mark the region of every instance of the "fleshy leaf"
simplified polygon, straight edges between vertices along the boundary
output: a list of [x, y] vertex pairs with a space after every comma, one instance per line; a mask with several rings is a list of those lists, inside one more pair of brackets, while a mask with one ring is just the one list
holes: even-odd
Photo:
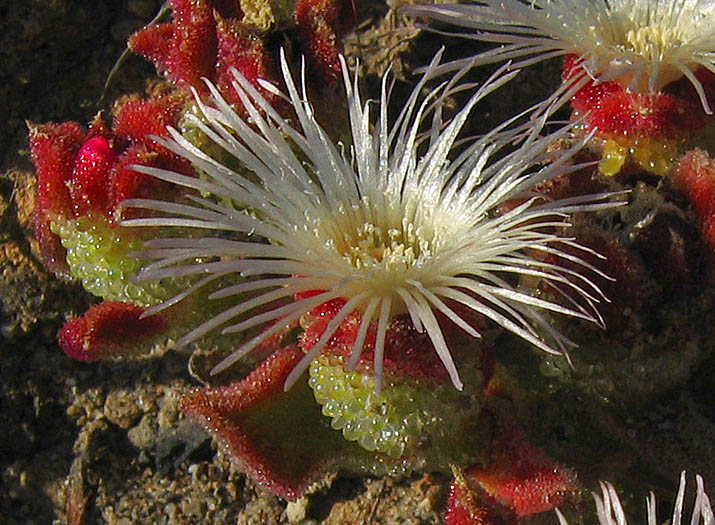
[[[245, 24], [229, 19], [218, 18], [216, 30], [218, 42], [215, 77], [217, 86], [229, 102], [241, 107], [240, 99], [231, 85], [236, 81], [231, 71], [233, 67], [255, 86], [259, 86], [258, 79], [273, 79], [277, 77], [274, 61], [266, 49], [262, 35]], [[279, 99], [260, 87], [263, 96], [270, 100], [274, 107]]]
[[340, 68], [338, 56], [341, 51], [341, 38], [354, 24], [354, 16], [343, 2], [336, 0], [297, 0], [295, 6], [294, 19], [307, 56], [317, 68], [321, 76], [322, 80], [329, 83], [339, 78]]
[[[384, 366], [386, 372], [408, 377], [429, 380], [437, 384], [448, 382], [449, 378], [427, 335], [416, 330], [407, 315], [397, 315], [390, 320], [386, 335]], [[345, 300], [340, 298], [329, 301], [313, 309], [302, 321], [304, 330], [300, 338], [300, 345], [306, 353], [317, 343], [330, 322], [345, 304]], [[355, 311], [341, 323], [326, 345], [326, 351], [346, 358], [350, 356], [361, 324], [361, 315]], [[373, 322], [368, 330], [358, 364], [361, 369], [371, 370], [373, 366], [376, 330]]]
[[309, 485], [334, 468], [348, 464], [351, 458], [367, 464], [374, 456], [361, 450], [357, 445], [343, 440], [340, 433], [329, 428], [327, 419], [323, 417], [306, 380], [300, 380], [287, 392], [283, 390], [284, 380], [304, 355], [296, 346], [289, 346], [276, 351], [244, 379], [226, 386], [198, 390], [183, 397], [181, 408], [190, 417], [198, 422], [217, 439], [229, 455], [247, 475], [272, 493], [289, 500], [295, 500], [304, 494]]
[[144, 143], [154, 151], [170, 154], [169, 152], [150, 139], [150, 134], [163, 137], [168, 136], [167, 127], [176, 125], [187, 102], [187, 98], [183, 92], [177, 91], [170, 94], [144, 100], [131, 100], [123, 104], [113, 121], [113, 131], [117, 135], [130, 140], [135, 143]]
[[445, 525], [492, 525], [495, 521], [488, 508], [479, 502], [463, 473], [454, 467], [453, 471], [455, 478], [450, 485], [447, 500], [447, 507], [444, 518]]
[[[574, 95], [571, 101], [572, 108], [580, 115], [585, 115], [586, 120], [591, 127], [598, 128], [597, 135], [602, 136], [649, 138], [686, 138], [696, 130], [704, 126], [708, 119], [700, 105], [697, 97], [682, 97], [675, 86], [672, 93], [665, 92], [651, 93], [631, 93], [615, 81], [595, 82], [591, 81]], [[567, 79], [580, 72], [582, 66], [575, 55], [570, 55], [564, 61], [563, 78]]]
[[101, 136], [94, 136], [83, 144], [78, 153], [74, 165], [70, 188], [74, 208], [77, 215], [84, 215], [94, 211], [105, 212], [107, 208], [109, 175], [111, 169], [115, 162], [117, 157], [109, 141]]
[[83, 316], [68, 320], [57, 334], [60, 345], [68, 356], [82, 361], [91, 362], [114, 356], [120, 356], [143, 349], [149, 350], [149, 342], [166, 328], [166, 322], [160, 314], [144, 318], [139, 318], [145, 309], [129, 303], [106, 301], [91, 307]]
[[507, 507], [519, 518], [532, 514], [547, 511], [563, 504], [579, 487], [574, 473], [558, 464], [531, 444], [522, 429], [511, 423], [503, 422], [499, 435], [494, 445], [491, 461], [486, 466], [476, 465], [467, 470], [466, 476], [474, 480], [497, 502]]
[[205, 86], [201, 80], [202, 77], [210, 78], [213, 72], [216, 54], [217, 42], [215, 31], [215, 23], [211, 2], [207, 0], [172, 0], [171, 4], [174, 30], [167, 64], [169, 73], [178, 84], [184, 86], [192, 86], [205, 93]]
[[715, 161], [703, 150], [695, 149], [683, 156], [676, 168], [674, 174], [676, 181], [692, 203], [693, 209], [699, 221], [702, 235], [710, 249], [715, 250]]
[[68, 269], [64, 259], [65, 252], [56, 236], [51, 232], [50, 225], [53, 216], [72, 216], [72, 201], [68, 186], [72, 176], [75, 159], [85, 137], [85, 133], [75, 121], [56, 124], [35, 125], [28, 122], [30, 147], [37, 175], [37, 180], [33, 221], [35, 232], [45, 265], [53, 272], [66, 273]]
[[169, 69], [170, 60], [171, 44], [174, 33], [174, 24], [169, 22], [153, 25], [148, 25], [140, 29], [129, 37], [128, 46], [135, 53], [142, 56], [152, 62], [159, 71], [163, 72]]

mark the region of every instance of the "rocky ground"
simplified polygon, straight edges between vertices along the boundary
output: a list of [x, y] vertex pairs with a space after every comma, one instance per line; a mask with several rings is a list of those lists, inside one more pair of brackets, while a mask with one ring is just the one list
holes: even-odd
[[[121, 94], [144, 91], [146, 80], [154, 76], [153, 66], [136, 57], [127, 58], [113, 77], [103, 98], [104, 85], [131, 32], [149, 21], [161, 6], [159, 0], [128, 0], [122, 1], [38, 0], [23, 2], [12, 0], [0, 4], [0, 147], [0, 405], [0, 521], [7, 524], [90, 523], [128, 524], [251, 523], [440, 523], [448, 480], [444, 475], [416, 475], [402, 479], [330, 477], [309, 496], [289, 505], [260, 489], [233, 468], [198, 426], [188, 422], [178, 410], [179, 397], [195, 384], [187, 371], [188, 355], [172, 352], [140, 360], [86, 364], [71, 361], [61, 352], [54, 338], [57, 330], [66, 318], [84, 311], [93, 299], [78, 285], [61, 281], [44, 270], [32, 237], [31, 216], [34, 180], [28, 150], [25, 120], [37, 122], [76, 120], [84, 124]], [[665, 402], [658, 412], [613, 422], [613, 434], [630, 445], [611, 461], [626, 461], [628, 447], [647, 446], [654, 457], [664, 449], [671, 450], [671, 465], [661, 471], [668, 474], [684, 463], [699, 466], [714, 483], [712, 460], [713, 414], [712, 371], [703, 371], [682, 391]], [[385, 29], [400, 22], [378, 8], [364, 12], [360, 33], [346, 44], [349, 52], [363, 57], [375, 72], [381, 69], [418, 34], [407, 30], [400, 37], [386, 37]], [[547, 69], [514, 82], [483, 116], [480, 127], [503, 117], [505, 109], [522, 92], [541, 100], [550, 90], [546, 74], [553, 80], [556, 69]], [[437, 46], [435, 37], [427, 35], [419, 51], [410, 56], [415, 63], [424, 63]], [[412, 64], [394, 66], [397, 74], [406, 74]]]
[[187, 355], [170, 353], [159, 359], [86, 365], [66, 359], [56, 343], [55, 333], [67, 317], [83, 312], [93, 299], [78, 285], [58, 280], [43, 268], [32, 234], [31, 218], [34, 178], [28, 150], [26, 121], [41, 122], [75, 120], [85, 124], [99, 111], [107, 111], [117, 95], [144, 91], [146, 80], [155, 76], [152, 65], [130, 56], [111, 79], [103, 99], [104, 86], [129, 34], [153, 18], [162, 2], [151, 0], [105, 1], [40, 0], [36, 2], [6, 2], [0, 7], [0, 119], [5, 124], [0, 131], [0, 322], [2, 340], [0, 366], [0, 458], [0, 514], [5, 524], [89, 523], [140, 524], [327, 522], [331, 523], [438, 523], [447, 478], [416, 475], [406, 479], [330, 479], [309, 498], [289, 504], [256, 487], [215, 451], [203, 430], [185, 420], [176, 407], [183, 392], [195, 385], [187, 372]]

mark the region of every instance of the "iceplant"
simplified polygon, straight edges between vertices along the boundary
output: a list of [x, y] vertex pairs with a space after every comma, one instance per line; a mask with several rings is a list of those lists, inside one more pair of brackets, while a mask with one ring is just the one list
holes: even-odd
[[[601, 495], [593, 493], [599, 525], [627, 525], [628, 521], [618, 495], [612, 484], [608, 482], [601, 482]], [[696, 492], [690, 521], [690, 525], [715, 525], [715, 519], [709, 498], [706, 492], [703, 479], [700, 475], [696, 475]], [[679, 486], [672, 514], [671, 525], [680, 525], [683, 521], [686, 484], [686, 472], [682, 471], [680, 477]], [[656, 501], [654, 492], [650, 492], [646, 500], [647, 525], [660, 525], [656, 513]], [[555, 510], [560, 525], [568, 525], [568, 521], [558, 508]]]
[[[570, 80], [583, 86], [588, 80], [606, 81], [614, 80], [630, 91], [656, 93], [665, 85], [683, 76], [687, 78], [696, 90], [706, 114], [712, 113], [702, 84], [694, 72], [699, 66], [715, 73], [715, 33], [711, 30], [715, 22], [715, 2], [708, 0], [480, 0], [456, 5], [410, 5], [402, 9], [409, 14], [428, 17], [474, 31], [458, 36], [502, 44], [465, 61], [488, 63], [513, 60], [515, 67], [523, 67], [549, 58], [566, 55], [576, 55], [581, 62], [583, 74]], [[446, 69], [461, 67], [458, 61]]]
[[[381, 386], [387, 324], [394, 315], [407, 314], [418, 331], [427, 333], [456, 389], [463, 386], [436, 313], [441, 313], [474, 338], [481, 335], [465, 318], [464, 312], [475, 311], [546, 352], [565, 355], [570, 342], [550, 325], [545, 310], [602, 324], [596, 305], [604, 298], [592, 277], [599, 271], [581, 258], [586, 249], [560, 234], [571, 213], [612, 206], [606, 194], [551, 201], [529, 191], [533, 186], [579, 168], [571, 162], [578, 146], [560, 153], [548, 152], [549, 145], [568, 134], [568, 127], [541, 137], [545, 118], [517, 124], [510, 120], [484, 136], [462, 143], [456, 139], [476, 103], [516, 75], [502, 68], [477, 90], [449, 122], [442, 118], [447, 96], [476, 86], [458, 83], [466, 69], [422, 96], [441, 59], [438, 52], [391, 125], [389, 121], [390, 80], [384, 77], [379, 102], [362, 100], [356, 76], [351, 79], [345, 60], [341, 59], [352, 138], [351, 145], [334, 144], [317, 121], [306, 95], [304, 71], [299, 90], [281, 53], [281, 65], [287, 93], [266, 82], [262, 87], [285, 98], [295, 113], [296, 125], [282, 117], [240, 73], [234, 72], [233, 86], [245, 109], [246, 119], [235, 112], [210, 82], [211, 104], [195, 99], [203, 117], [188, 117], [217, 145], [239, 161], [253, 176], [238, 173], [200, 150], [171, 128], [171, 139], [154, 138], [170, 150], [192, 162], [205, 176], [197, 179], [157, 168], [136, 166], [136, 170], [196, 191], [187, 204], [133, 198], [124, 205], [151, 211], [152, 217], [126, 221], [123, 225], [202, 228], [213, 236], [151, 240], [140, 256], [157, 259], [140, 273], [142, 281], [197, 274], [205, 277], [182, 294], [146, 311], [150, 316], [219, 277], [235, 274], [238, 281], [210, 294], [211, 298], [237, 297], [236, 304], [188, 332], [176, 343], [182, 346], [223, 325], [223, 333], [235, 333], [280, 320], [252, 338], [214, 368], [215, 373], [225, 369], [274, 334], [321, 304], [339, 298], [346, 301], [320, 338], [286, 379], [286, 390], [302, 374], [350, 313], [359, 312], [361, 319], [348, 368], [356, 367], [370, 325], [376, 326], [373, 367], [377, 390]], [[516, 284], [521, 275], [539, 279], [564, 296], [563, 304], [522, 291]], [[496, 159], [494, 154], [518, 141], [518, 148]], [[370, 112], [377, 105], [375, 122]]]

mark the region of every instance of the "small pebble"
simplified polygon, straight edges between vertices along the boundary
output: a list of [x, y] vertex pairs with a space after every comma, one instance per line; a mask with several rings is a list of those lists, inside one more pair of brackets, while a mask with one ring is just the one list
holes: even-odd
[[297, 500], [288, 502], [285, 510], [286, 516], [291, 523], [300, 522], [305, 519], [307, 513], [308, 503], [309, 503], [307, 497], [302, 497]]
[[143, 411], [136, 403], [136, 397], [125, 390], [118, 390], [110, 393], [106, 399], [103, 410], [104, 415], [108, 420], [122, 428], [127, 429], [131, 427], [141, 415]]
[[146, 414], [141, 420], [139, 424], [129, 430], [127, 436], [130, 442], [136, 447], [142, 450], [146, 450], [155, 447], [157, 436], [155, 429], [154, 430], [153, 418]]

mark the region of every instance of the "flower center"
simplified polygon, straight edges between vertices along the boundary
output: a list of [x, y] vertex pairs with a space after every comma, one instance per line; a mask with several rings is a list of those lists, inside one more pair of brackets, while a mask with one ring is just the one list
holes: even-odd
[[651, 60], [661, 60], [665, 50], [677, 48], [681, 45], [683, 40], [680, 32], [673, 28], [664, 26], [661, 21], [657, 21], [644, 26], [628, 30], [625, 35], [623, 50], [629, 50]]
[[411, 268], [420, 257], [428, 256], [430, 252], [430, 242], [422, 236], [422, 228], [416, 227], [409, 220], [405, 219], [397, 227], [377, 224], [367, 219], [363, 222], [355, 224], [353, 228], [343, 230], [343, 237], [337, 245], [338, 252], [356, 269], [380, 266], [386, 269], [393, 269], [397, 270]]
[[330, 238], [329, 245], [355, 269], [379, 268], [390, 271], [403, 271], [412, 267], [419, 261], [431, 255], [433, 251], [434, 237], [423, 225], [417, 225], [415, 220], [403, 216], [402, 211], [394, 209], [389, 203], [373, 204], [368, 197], [363, 197], [360, 202], [349, 205], [349, 212], [346, 206], [341, 206], [333, 216], [332, 220], [324, 222], [323, 234]]

